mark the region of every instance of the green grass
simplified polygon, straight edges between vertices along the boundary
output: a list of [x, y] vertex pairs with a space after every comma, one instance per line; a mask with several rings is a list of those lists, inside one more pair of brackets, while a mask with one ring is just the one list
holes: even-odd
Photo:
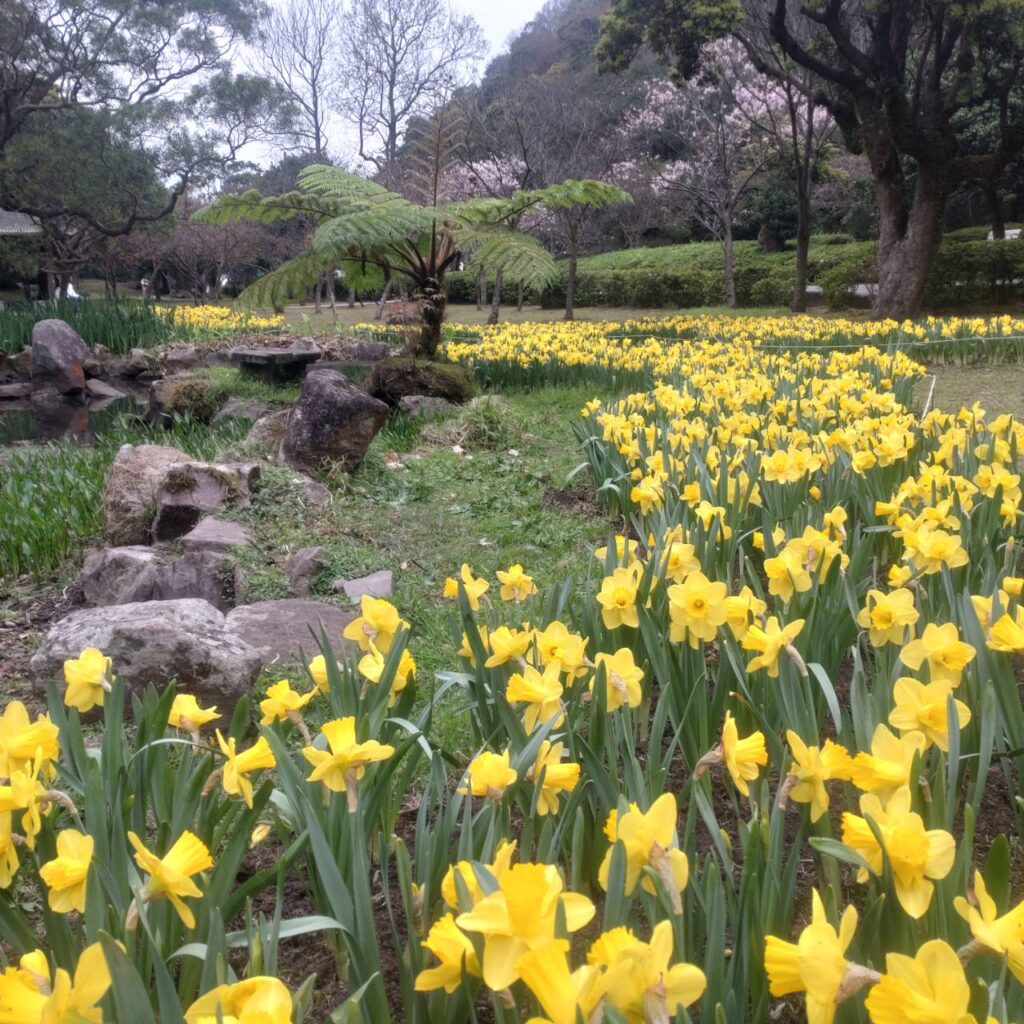
[[[513, 396], [506, 407], [484, 413], [474, 412], [426, 425], [394, 416], [374, 441], [363, 468], [339, 482], [334, 504], [324, 512], [303, 507], [284, 470], [267, 469], [252, 507], [236, 515], [254, 531], [255, 546], [240, 556], [246, 601], [287, 596], [288, 586], [281, 568], [291, 550], [321, 544], [330, 552], [330, 566], [313, 584], [317, 599], [345, 602], [329, 593], [331, 580], [353, 578], [390, 568], [395, 580], [394, 602], [412, 626], [411, 650], [418, 663], [421, 692], [428, 695], [435, 671], [459, 669], [451, 619], [453, 605], [440, 597], [446, 576], [456, 575], [464, 562], [492, 579], [491, 599], [498, 600], [493, 571], [521, 561], [541, 588], [595, 571], [591, 552], [597, 541], [608, 536], [615, 524], [584, 499], [593, 489], [584, 473], [573, 479], [582, 503], [555, 496], [566, 488], [566, 478], [582, 461], [571, 431], [581, 406], [594, 395], [590, 388], [563, 388]], [[461, 725], [443, 714], [438, 724], [458, 750]], [[457, 444], [465, 451], [460, 455], [451, 449]]]
[[33, 326], [42, 319], [57, 318], [69, 323], [88, 345], [102, 344], [116, 354], [126, 354], [134, 347], [149, 347], [173, 340], [176, 330], [147, 303], [137, 299], [96, 300], [64, 301], [56, 303], [17, 303], [0, 310], [0, 351], [14, 353], [31, 344]]
[[101, 535], [104, 519], [102, 500], [107, 472], [121, 445], [128, 443], [158, 443], [174, 446], [198, 458], [214, 458], [224, 445], [243, 437], [246, 426], [233, 421], [210, 428], [183, 418], [166, 430], [144, 424], [137, 416], [125, 417], [104, 433], [95, 446], [85, 446], [74, 440], [40, 446], [0, 450], [0, 579], [30, 573], [39, 578], [57, 571]]
[[978, 401], [990, 416], [1009, 412], [1024, 423], [1024, 364], [1008, 363], [996, 366], [965, 366], [943, 365], [931, 367], [928, 375], [917, 385], [915, 396], [920, 406], [924, 404], [932, 387], [932, 376], [934, 376], [934, 391], [930, 407], [955, 413], [962, 407], [970, 407]]

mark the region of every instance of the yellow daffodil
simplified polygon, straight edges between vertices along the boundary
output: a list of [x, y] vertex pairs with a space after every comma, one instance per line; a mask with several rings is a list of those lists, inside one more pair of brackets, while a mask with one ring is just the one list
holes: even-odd
[[939, 625], [930, 622], [925, 628], [920, 638], [911, 641], [900, 651], [900, 659], [906, 667], [916, 672], [927, 662], [931, 682], [948, 682], [955, 686], [959, 685], [964, 669], [975, 657], [976, 651], [972, 646], [960, 640], [959, 631], [954, 623]]
[[498, 889], [477, 902], [471, 911], [459, 915], [455, 922], [463, 931], [482, 934], [484, 943], [481, 975], [488, 987], [495, 991], [505, 990], [519, 978], [519, 962], [524, 953], [545, 945], [555, 938], [556, 920], [561, 917], [569, 934], [579, 930], [593, 918], [595, 911], [592, 902], [582, 895], [564, 892], [562, 880], [555, 866], [539, 864], [517, 864], [501, 876]]
[[355, 809], [355, 792], [357, 781], [364, 776], [366, 765], [389, 759], [394, 753], [394, 747], [371, 740], [359, 743], [356, 739], [356, 719], [350, 716], [326, 722], [321, 731], [327, 742], [328, 750], [323, 750], [313, 745], [304, 746], [302, 754], [314, 768], [307, 780], [321, 782], [328, 790], [348, 794], [350, 811]]
[[675, 643], [688, 642], [693, 649], [698, 648], [700, 643], [714, 640], [719, 626], [725, 622], [726, 616], [725, 600], [727, 596], [727, 588], [725, 583], [711, 581], [700, 571], [689, 574], [682, 584], [675, 584], [668, 589], [670, 620], [670, 638]]
[[80, 954], [73, 978], [65, 969], [58, 969], [52, 975], [45, 955], [40, 949], [21, 957], [18, 968], [8, 967], [0, 976], [0, 1020], [8, 1024], [103, 1024], [104, 1016], [98, 1004], [110, 987], [111, 979], [105, 956], [99, 942], [85, 948]]
[[609, 814], [604, 832], [612, 844], [599, 869], [599, 884], [607, 890], [614, 845], [621, 840], [625, 848], [626, 860], [625, 892], [631, 895], [639, 882], [647, 892], [655, 893], [657, 888], [650, 877], [641, 877], [644, 867], [650, 867], [663, 883], [670, 897], [678, 902], [678, 895], [687, 887], [689, 867], [685, 853], [678, 849], [676, 833], [677, 804], [673, 793], [663, 793], [651, 806], [647, 812], [643, 812], [633, 803], [624, 814], [615, 809]]
[[914, 758], [923, 753], [928, 743], [923, 733], [914, 730], [897, 737], [883, 724], [879, 724], [873, 733], [870, 752], [861, 751], [854, 757], [851, 778], [855, 786], [863, 791], [877, 794], [884, 802], [898, 789], [909, 784]]
[[674, 943], [671, 921], [661, 921], [655, 926], [649, 943], [636, 942], [623, 949], [607, 969], [603, 981], [606, 1001], [632, 1024], [646, 1024], [650, 1021], [670, 1021], [681, 1011], [698, 1000], [706, 987], [706, 976], [698, 967], [684, 963], [671, 965]]
[[194, 741], [198, 742], [200, 729], [223, 716], [218, 713], [216, 706], [205, 709], [200, 706], [194, 695], [183, 693], [175, 694], [168, 718], [168, 724], [173, 728], [180, 729], [191, 734]]
[[[486, 895], [480, 886], [478, 878], [471, 861], [461, 861], [454, 865], [450, 866], [442, 882], [441, 893], [446, 905], [453, 908], [459, 908], [458, 889], [455, 879], [457, 874], [469, 895], [472, 906]], [[488, 872], [498, 881], [510, 867], [516, 848], [515, 841], [502, 840], [498, 845], [493, 862], [486, 865]]]
[[532, 577], [526, 574], [521, 564], [513, 564], [506, 570], [497, 570], [496, 575], [500, 585], [499, 594], [502, 601], [513, 601], [519, 604], [538, 591]]
[[623, 626], [638, 628], [639, 622], [636, 601], [640, 576], [634, 567], [613, 569], [612, 575], [605, 577], [596, 599], [601, 608], [602, 620], [606, 628], [613, 629]]
[[970, 999], [970, 988], [961, 963], [955, 951], [945, 941], [933, 940], [922, 945], [914, 957], [896, 953], [887, 953], [885, 973], [868, 994], [865, 1004], [873, 1024], [975, 1024], [975, 1018], [967, 1012]]
[[785, 735], [794, 759], [789, 771], [790, 784], [787, 790], [787, 797], [795, 802], [809, 804], [811, 822], [817, 822], [829, 808], [829, 798], [825, 783], [832, 780], [850, 780], [852, 772], [853, 763], [846, 749], [828, 739], [821, 747], [808, 745], [791, 729]]
[[110, 692], [111, 686], [110, 678], [112, 661], [95, 648], [86, 648], [77, 659], [70, 659], [64, 662], [64, 674], [66, 685], [64, 696], [64, 703], [82, 713], [86, 713], [95, 707], [103, 705], [105, 693]]
[[289, 719], [294, 720], [309, 703], [317, 692], [316, 688], [305, 694], [301, 694], [293, 690], [288, 679], [282, 679], [269, 687], [265, 698], [259, 703], [263, 715], [260, 725], [270, 725], [277, 721]]
[[[924, 735], [929, 745], [933, 744], [943, 751], [948, 751], [948, 703], [953, 687], [949, 682], [935, 682], [924, 684], [910, 677], [901, 677], [895, 683], [893, 689], [894, 708], [889, 715], [889, 723], [903, 734], [918, 731]], [[971, 713], [967, 705], [957, 699], [953, 701], [959, 729], [964, 729], [971, 720]]]
[[507, 788], [518, 780], [518, 773], [510, 767], [510, 759], [508, 750], [501, 754], [488, 751], [484, 751], [472, 760], [467, 770], [467, 782], [458, 789], [461, 794], [470, 793], [474, 796], [488, 798], [498, 801], [502, 799]]
[[134, 832], [128, 831], [128, 838], [135, 850], [135, 860], [140, 870], [148, 876], [141, 894], [144, 902], [166, 898], [170, 901], [187, 929], [195, 928], [194, 914], [184, 902], [184, 898], [199, 898], [202, 894], [192, 877], [213, 867], [213, 860], [206, 845], [192, 833], [188, 831], [183, 832], [162, 858], [149, 851]]
[[308, 665], [307, 669], [318, 691], [324, 694], [330, 693], [330, 681], [327, 662], [325, 657], [321, 654], [313, 658]]
[[682, 583], [686, 576], [700, 569], [700, 562], [695, 553], [695, 548], [693, 544], [674, 541], [667, 544], [663, 550], [660, 564], [666, 578], [676, 583]]
[[587, 964], [571, 972], [568, 959], [569, 943], [563, 939], [554, 939], [520, 956], [518, 967], [521, 979], [540, 1004], [545, 1014], [545, 1018], [531, 1018], [527, 1024], [576, 1024], [582, 1015], [584, 1021], [592, 1020], [604, 993], [603, 972]]
[[225, 738], [218, 729], [215, 734], [219, 748], [226, 761], [222, 768], [222, 782], [225, 793], [229, 795], [241, 795], [249, 808], [253, 807], [253, 785], [247, 775], [276, 766], [276, 760], [266, 738], [261, 736], [252, 746], [242, 751], [238, 751], [234, 737]]
[[560, 664], [552, 661], [542, 673], [528, 664], [521, 673], [515, 673], [509, 679], [506, 691], [506, 699], [511, 703], [523, 702], [527, 705], [524, 714], [524, 727], [528, 733], [549, 722], [556, 728], [564, 722], [562, 699], [563, 689], [560, 679]]
[[904, 645], [908, 629], [916, 624], [920, 616], [915, 606], [913, 593], [904, 587], [886, 593], [873, 589], [868, 591], [865, 606], [859, 613], [856, 621], [861, 628], [869, 630], [869, 640], [874, 647], [881, 647], [887, 644]]
[[[927, 830], [920, 815], [911, 810], [910, 788], [904, 787], [895, 792], [884, 808], [876, 794], [865, 794], [860, 801], [861, 817], [848, 812], [843, 815], [842, 841], [861, 856], [869, 867], [858, 869], [858, 882], [867, 881], [869, 871], [877, 876], [882, 875], [883, 847], [891, 867], [897, 898], [906, 913], [915, 920], [924, 915], [930, 904], [934, 887], [931, 880], [939, 880], [946, 877], [952, 867], [956, 851], [953, 836], [942, 830]], [[882, 837], [881, 847], [867, 819], [874, 821]]]
[[[482, 578], [477, 578], [473, 576], [471, 568], [465, 563], [461, 566], [460, 575], [461, 584], [466, 594], [470, 609], [474, 611], [479, 610], [480, 600], [490, 586], [488, 581]], [[450, 577], [444, 582], [443, 597], [450, 599], [458, 599], [459, 589], [459, 580]]]
[[41, 758], [45, 767], [50, 765], [60, 756], [59, 731], [46, 714], [39, 715], [33, 723], [24, 704], [19, 701], [11, 701], [0, 715], [0, 778], [8, 778], [12, 773], [30, 768], [37, 758]]
[[546, 667], [553, 662], [557, 662], [570, 681], [586, 673], [586, 653], [587, 639], [570, 632], [563, 622], [555, 620], [542, 630], [538, 630], [534, 635], [541, 664]]
[[536, 802], [536, 813], [541, 816], [559, 813], [559, 794], [573, 791], [579, 782], [581, 766], [577, 763], [562, 763], [564, 746], [561, 742], [555, 743], [543, 740], [528, 778], [539, 783]]
[[695, 777], [699, 777], [711, 765], [724, 764], [739, 792], [745, 796], [749, 796], [749, 783], [758, 777], [760, 767], [767, 764], [768, 758], [764, 735], [758, 730], [740, 739], [737, 724], [731, 713], [726, 711], [720, 743], [701, 759], [695, 768]]
[[[595, 660], [598, 669], [604, 668], [606, 684], [605, 694], [607, 710], [611, 712], [617, 710], [624, 704], [632, 709], [638, 707], [642, 700], [642, 683], [644, 671], [636, 665], [632, 651], [628, 648], [621, 648], [612, 655], [602, 652], [597, 654]], [[593, 692], [596, 675], [590, 680], [589, 689]]]
[[363, 595], [360, 604], [360, 615], [347, 625], [342, 632], [344, 637], [355, 642], [362, 651], [369, 651], [372, 642], [381, 652], [387, 653], [396, 634], [402, 629], [409, 629], [409, 624], [400, 618], [398, 610], [386, 599]]
[[222, 1021], [226, 1024], [291, 1024], [293, 1017], [293, 1003], [291, 995], [283, 982], [276, 978], [257, 976], [230, 984], [222, 984], [211, 990], [191, 1004], [185, 1014], [186, 1024], [217, 1024]]
[[779, 678], [779, 657], [782, 651], [790, 647], [803, 628], [805, 619], [798, 619], [781, 628], [776, 617], [771, 615], [762, 627], [755, 624], [749, 627], [742, 639], [743, 650], [757, 652], [756, 656], [747, 664], [747, 671], [751, 673], [765, 668], [770, 678]]
[[[838, 1003], [852, 994], [848, 974], [851, 966], [845, 955], [856, 930], [858, 914], [852, 905], [843, 912], [838, 930], [829, 923], [820, 896], [816, 890], [812, 890], [812, 920], [802, 931], [796, 944], [768, 935], [765, 944], [764, 961], [772, 995], [777, 997], [806, 992], [806, 1010], [808, 1024], [833, 1024]], [[872, 980], [869, 973], [861, 977], [864, 983]]]
[[11, 885], [19, 866], [18, 850], [17, 843], [12, 830], [12, 814], [8, 812], [0, 812], [0, 889], [8, 889]]
[[468, 936], [457, 926], [453, 914], [448, 913], [433, 924], [422, 946], [438, 960], [438, 965], [421, 971], [416, 977], [415, 986], [416, 991], [428, 992], [442, 988], [450, 995], [462, 984], [464, 974], [480, 978], [480, 966], [474, 947]]
[[533, 632], [529, 629], [515, 630], [505, 626], [500, 626], [489, 633], [487, 640], [490, 653], [484, 664], [485, 668], [494, 668], [524, 658], [533, 640]]
[[69, 829], [58, 833], [56, 841], [56, 857], [40, 866], [39, 874], [48, 889], [48, 900], [51, 910], [57, 913], [67, 913], [73, 910], [81, 914], [85, 912], [86, 886], [94, 848], [94, 841], [91, 836]]
[[[979, 949], [1006, 958], [1007, 965], [1018, 981], [1024, 982], [1024, 902], [1019, 903], [1005, 914], [999, 917], [995, 902], [989, 894], [982, 875], [976, 870], [974, 884], [974, 898], [977, 906], [973, 906], [966, 898], [958, 896], [954, 900], [954, 909], [969, 925], [975, 943]], [[966, 959], [963, 951], [960, 959]]]

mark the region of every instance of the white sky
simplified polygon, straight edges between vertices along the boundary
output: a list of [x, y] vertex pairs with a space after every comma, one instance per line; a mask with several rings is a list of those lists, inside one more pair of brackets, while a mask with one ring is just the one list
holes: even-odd
[[544, 0], [521, 0], [515, 3], [508, 0], [456, 0], [455, 7], [472, 15], [481, 26], [490, 44], [490, 57], [495, 56], [503, 50], [510, 36], [520, 29], [538, 13], [543, 5]]
[[[511, 37], [526, 25], [543, 7], [545, 0], [521, 0], [514, 2], [507, 0], [450, 0], [452, 6], [461, 12], [471, 14], [480, 25], [489, 44], [489, 52], [476, 71], [478, 75], [482, 73], [489, 60], [504, 51]], [[353, 167], [359, 166], [355, 130], [337, 114], [329, 118], [328, 137], [328, 149], [333, 157], [350, 160]], [[266, 167], [281, 157], [280, 150], [262, 143], [251, 143], [242, 150], [243, 157]]]

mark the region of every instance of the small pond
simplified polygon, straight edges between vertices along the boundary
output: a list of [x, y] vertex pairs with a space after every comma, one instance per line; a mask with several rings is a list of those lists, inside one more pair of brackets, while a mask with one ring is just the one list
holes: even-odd
[[109, 399], [88, 403], [78, 400], [55, 398], [6, 402], [0, 402], [0, 447], [19, 444], [61, 440], [67, 438], [90, 444], [103, 434], [115, 428], [125, 414], [142, 414], [146, 408], [146, 404], [131, 396], [118, 399]]

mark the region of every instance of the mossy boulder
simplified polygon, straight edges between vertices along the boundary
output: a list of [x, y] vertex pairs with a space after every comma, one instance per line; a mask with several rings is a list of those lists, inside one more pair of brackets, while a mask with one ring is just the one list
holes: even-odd
[[211, 421], [223, 402], [223, 397], [208, 376], [183, 373], [155, 380], [150, 387], [148, 420], [155, 423], [168, 422], [176, 415], [188, 416], [205, 423]]
[[417, 360], [411, 357], [400, 356], [382, 360], [375, 365], [366, 382], [366, 389], [375, 397], [395, 407], [404, 396], [425, 396], [441, 398], [456, 404], [465, 403], [475, 395], [475, 387], [471, 376], [465, 368], [454, 364]]

